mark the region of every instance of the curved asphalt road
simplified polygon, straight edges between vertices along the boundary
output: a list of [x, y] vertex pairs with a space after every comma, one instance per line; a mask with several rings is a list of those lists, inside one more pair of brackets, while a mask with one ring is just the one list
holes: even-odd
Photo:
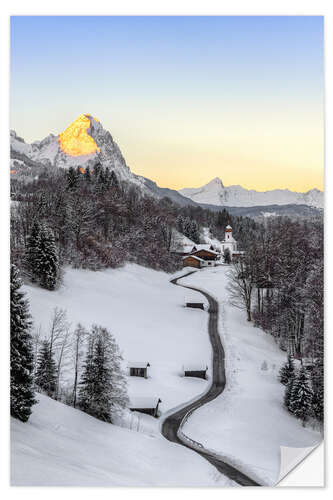
[[194, 410], [208, 402], [214, 399], [223, 392], [226, 382], [224, 357], [224, 351], [218, 331], [218, 303], [207, 293], [193, 287], [182, 285], [178, 285], [177, 281], [196, 272], [192, 271], [184, 276], [170, 280], [173, 284], [194, 290], [204, 295], [208, 301], [209, 305], [209, 319], [208, 330], [213, 353], [213, 376], [212, 384], [207, 393], [200, 397], [195, 401], [187, 405], [166, 418], [163, 423], [161, 431], [164, 437], [169, 440], [187, 447], [198, 453], [212, 464], [218, 471], [239, 484], [243, 486], [261, 486], [250, 478], [230, 465], [224, 462], [219, 458], [204, 449], [198, 449], [195, 443], [193, 445], [189, 442], [180, 440], [177, 433], [184, 418], [189, 412]]

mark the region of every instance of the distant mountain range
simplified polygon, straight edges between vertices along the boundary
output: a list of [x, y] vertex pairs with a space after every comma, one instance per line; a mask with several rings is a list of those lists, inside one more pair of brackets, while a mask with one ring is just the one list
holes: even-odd
[[35, 175], [46, 168], [94, 167], [97, 163], [114, 170], [119, 180], [132, 184], [136, 188], [144, 195], [159, 198], [167, 197], [181, 206], [191, 205], [210, 209], [216, 211], [225, 206], [230, 213], [237, 215], [248, 215], [252, 217], [274, 215], [312, 216], [317, 214], [323, 206], [323, 192], [314, 189], [306, 193], [294, 193], [288, 190], [276, 190], [263, 193], [244, 189], [239, 186], [224, 187], [221, 180], [217, 178], [201, 188], [187, 188], [177, 191], [172, 189], [159, 187], [154, 181], [133, 173], [128, 166], [118, 146], [111, 136], [110, 132], [104, 129], [101, 123], [90, 115], [86, 114], [79, 117], [62, 133], [57, 136], [50, 134], [45, 139], [28, 144], [12, 130], [10, 134], [10, 168], [13, 176], [20, 175], [26, 176]]
[[323, 208], [324, 202], [324, 197], [323, 192], [316, 189], [312, 189], [305, 193], [294, 192], [287, 189], [277, 189], [263, 192], [259, 192], [254, 190], [248, 190], [238, 185], [234, 185], [225, 187], [220, 178], [215, 178], [205, 185], [198, 188], [186, 188], [179, 190], [179, 193], [195, 202], [202, 204], [209, 204], [228, 207], [248, 207], [274, 205], [286, 205], [290, 204], [301, 205], [305, 205], [317, 208]]

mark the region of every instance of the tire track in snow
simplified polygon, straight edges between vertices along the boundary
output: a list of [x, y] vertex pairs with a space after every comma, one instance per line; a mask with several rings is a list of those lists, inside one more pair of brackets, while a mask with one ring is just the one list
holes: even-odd
[[234, 467], [230, 465], [214, 454], [203, 448], [201, 444], [194, 441], [181, 435], [181, 427], [187, 417], [194, 411], [208, 402], [214, 399], [223, 392], [226, 384], [225, 365], [225, 356], [224, 351], [218, 331], [218, 304], [216, 300], [207, 293], [197, 288], [184, 285], [178, 284], [178, 280], [190, 275], [197, 271], [192, 271], [183, 276], [170, 280], [173, 284], [199, 292], [206, 298], [209, 304], [209, 314], [208, 331], [213, 353], [213, 367], [212, 382], [208, 391], [197, 399], [168, 416], [162, 423], [161, 431], [163, 436], [170, 441], [186, 447], [194, 451], [210, 462], [218, 471], [239, 484], [243, 486], [261, 486], [258, 483]]

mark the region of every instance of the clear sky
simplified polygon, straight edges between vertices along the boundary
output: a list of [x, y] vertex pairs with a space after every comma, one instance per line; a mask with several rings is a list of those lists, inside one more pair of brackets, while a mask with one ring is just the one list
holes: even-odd
[[11, 127], [28, 142], [44, 138], [48, 133], [60, 133], [83, 112], [97, 117], [119, 145], [126, 160], [133, 172], [149, 177], [161, 186], [175, 188], [200, 186], [219, 176], [225, 185], [237, 184], [259, 190], [282, 188], [304, 191], [314, 187], [323, 188], [324, 151], [323, 70], [323, 17], [57, 17], [11, 17]]

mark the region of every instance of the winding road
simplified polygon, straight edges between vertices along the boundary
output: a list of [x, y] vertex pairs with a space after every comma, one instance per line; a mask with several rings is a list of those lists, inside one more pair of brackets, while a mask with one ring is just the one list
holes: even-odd
[[208, 300], [209, 306], [209, 318], [208, 329], [213, 355], [213, 364], [212, 383], [208, 391], [196, 400], [176, 411], [170, 415], [163, 421], [161, 431], [164, 437], [170, 441], [184, 446], [198, 453], [212, 464], [218, 471], [239, 484], [243, 486], [261, 486], [259, 484], [232, 466], [226, 463], [220, 458], [206, 450], [200, 444], [188, 439], [180, 439], [179, 432], [182, 423], [189, 413], [214, 399], [223, 392], [226, 383], [225, 366], [225, 357], [223, 348], [218, 331], [218, 304], [215, 299], [205, 292], [197, 288], [178, 284], [178, 280], [196, 272], [192, 271], [185, 275], [171, 280], [173, 284], [199, 292]]

